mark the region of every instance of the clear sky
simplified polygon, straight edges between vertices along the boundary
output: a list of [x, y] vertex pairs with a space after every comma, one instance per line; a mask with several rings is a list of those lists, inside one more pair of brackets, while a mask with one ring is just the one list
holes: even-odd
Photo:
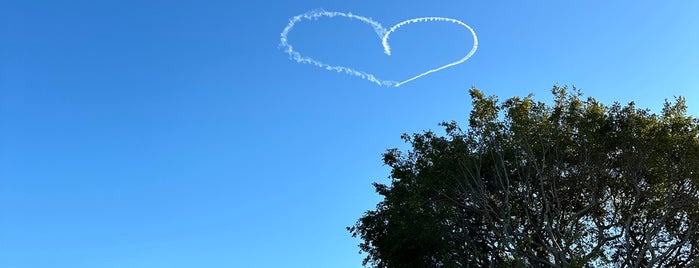
[[[404, 147], [399, 134], [438, 128], [438, 122], [453, 120], [465, 123], [470, 107], [467, 91], [472, 85], [501, 98], [531, 94], [548, 102], [552, 85], [575, 85], [605, 103], [633, 101], [658, 112], [664, 98], [685, 95], [692, 114], [699, 115], [699, 1], [318, 1], [178, 1], [84, 0], [66, 1], [0, 0], [0, 267], [15, 268], [45, 267], [60, 268], [126, 267], [135, 268], [220, 267], [361, 267], [356, 240], [345, 229], [380, 200], [369, 183], [387, 181], [388, 169], [380, 161], [385, 148]], [[280, 46], [280, 34], [291, 17], [319, 8], [370, 17], [387, 27], [410, 18], [433, 16], [456, 18], [471, 26], [479, 36], [479, 50], [465, 63], [421, 78], [397, 88], [380, 87], [365, 80], [292, 61]], [[471, 34], [451, 24], [428, 23], [405, 26], [391, 36], [392, 56], [383, 55], [380, 39], [367, 24], [339, 18], [300, 22], [288, 36], [295, 49], [324, 62], [356, 68], [387, 79], [400, 80], [460, 58], [471, 48]]]

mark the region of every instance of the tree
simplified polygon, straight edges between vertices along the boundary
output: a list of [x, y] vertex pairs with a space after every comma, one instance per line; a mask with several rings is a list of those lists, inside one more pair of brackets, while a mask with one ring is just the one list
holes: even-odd
[[636, 108], [634, 104], [605, 106], [593, 98], [583, 99], [579, 89], [553, 86], [554, 103], [550, 105], [533, 100], [532, 96], [511, 98], [501, 103], [493, 96], [487, 97], [475, 88], [470, 89], [473, 107], [469, 120], [469, 127], [465, 132], [454, 122], [442, 123], [447, 133], [442, 137], [432, 132], [401, 136], [413, 148], [406, 152], [390, 148], [383, 156], [384, 163], [391, 167], [390, 185], [374, 183], [375, 191], [384, 198], [373, 210], [367, 211], [349, 230], [352, 236], [361, 238], [360, 251], [368, 254], [363, 264], [375, 267], [526, 267], [530, 266], [585, 267], [596, 266], [633, 267], [669, 266], [674, 267], [699, 265], [699, 121], [687, 115], [685, 100], [680, 97], [671, 102], [666, 101], [660, 115]]

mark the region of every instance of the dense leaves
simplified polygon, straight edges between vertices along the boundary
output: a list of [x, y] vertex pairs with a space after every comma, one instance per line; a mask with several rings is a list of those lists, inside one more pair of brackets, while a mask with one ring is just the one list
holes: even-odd
[[605, 106], [592, 98], [583, 99], [579, 90], [556, 86], [552, 90], [555, 102], [550, 105], [527, 98], [512, 98], [500, 103], [494, 96], [487, 97], [475, 88], [470, 91], [473, 106], [466, 132], [454, 122], [442, 123], [446, 130], [446, 137], [429, 132], [402, 136], [413, 148], [407, 152], [390, 148], [383, 156], [384, 163], [392, 168], [390, 185], [373, 184], [383, 199], [374, 210], [368, 211], [348, 231], [363, 240], [359, 248], [368, 254], [364, 264], [377, 267], [504, 267], [547, 266], [565, 267], [608, 266], [618, 267], [685, 266], [699, 265], [699, 122], [687, 115], [683, 97], [666, 103], [661, 114], [653, 114], [646, 110], [636, 108], [634, 104]]

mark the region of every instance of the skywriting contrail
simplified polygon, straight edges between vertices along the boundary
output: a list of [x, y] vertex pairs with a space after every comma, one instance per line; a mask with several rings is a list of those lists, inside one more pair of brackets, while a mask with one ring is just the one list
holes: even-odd
[[[427, 17], [410, 19], [400, 22], [388, 29], [384, 28], [381, 24], [369, 18], [348, 13], [319, 10], [314, 10], [300, 15], [294, 16], [281, 33], [281, 46], [290, 57], [295, 62], [310, 64], [328, 70], [344, 73], [362, 78], [382, 86], [393, 86], [397, 87], [404, 84], [424, 76], [462, 63], [466, 61], [476, 52], [478, 45], [478, 40], [475, 31], [468, 25], [459, 20], [442, 17]], [[390, 35], [403, 26], [415, 23], [428, 22], [447, 22], [457, 24], [469, 30], [472, 35], [474, 41], [471, 49], [464, 57], [458, 60], [447, 64], [424, 72], [400, 82], [393, 81], [389, 80], [379, 79], [375, 75], [343, 66], [328, 64], [303, 55], [293, 49], [287, 37], [297, 22], [305, 20], [316, 20], [323, 17], [342, 17], [357, 20], [371, 26], [381, 40], [385, 55], [391, 55], [391, 49], [388, 42]]]

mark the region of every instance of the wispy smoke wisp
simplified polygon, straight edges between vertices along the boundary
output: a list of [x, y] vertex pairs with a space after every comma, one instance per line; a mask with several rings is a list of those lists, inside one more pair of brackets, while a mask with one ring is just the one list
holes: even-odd
[[[410, 19], [400, 22], [388, 29], [384, 28], [381, 24], [369, 18], [348, 13], [319, 10], [314, 10], [291, 18], [289, 23], [284, 29], [281, 34], [281, 46], [291, 59], [299, 63], [310, 64], [328, 70], [344, 73], [362, 78], [381, 86], [393, 86], [397, 87], [404, 84], [424, 76], [462, 63], [466, 61], [476, 52], [478, 45], [478, 40], [475, 31], [468, 25], [456, 19], [440, 17], [427, 17]], [[375, 75], [343, 66], [337, 65], [331, 65], [300, 54], [300, 53], [294, 50], [292, 45], [288, 43], [288, 35], [297, 23], [304, 20], [316, 20], [323, 17], [341, 17], [358, 20], [371, 26], [381, 40], [385, 55], [391, 55], [391, 49], [388, 42], [390, 35], [403, 26], [415, 23], [428, 22], [447, 22], [457, 24], [469, 30], [472, 35], [474, 41], [471, 49], [464, 57], [458, 60], [447, 64], [424, 72], [400, 82], [377, 78]]]

